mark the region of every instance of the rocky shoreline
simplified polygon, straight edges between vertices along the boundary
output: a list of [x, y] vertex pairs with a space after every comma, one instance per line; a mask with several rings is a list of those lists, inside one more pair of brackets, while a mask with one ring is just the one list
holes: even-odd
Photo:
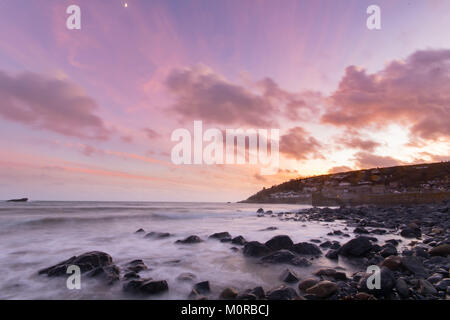
[[[294, 243], [289, 235], [283, 234], [275, 235], [264, 243], [248, 239], [243, 235], [232, 235], [225, 231], [212, 234], [208, 238], [229, 245], [234, 254], [241, 254], [252, 263], [284, 265], [286, 270], [272, 275], [279, 280], [280, 286], [265, 289], [261, 286], [239, 290], [230, 286], [222, 288], [220, 294], [213, 294], [209, 285], [214, 279], [198, 282], [201, 276], [188, 272], [179, 274], [176, 281], [191, 283], [191, 291], [186, 293], [186, 299], [295, 300], [450, 300], [450, 229], [449, 208], [450, 202], [439, 204], [382, 207], [372, 206], [329, 208], [313, 208], [292, 212], [275, 213], [261, 209], [256, 213], [260, 217], [269, 217], [293, 223], [302, 223], [309, 221], [324, 223], [342, 222], [346, 225], [342, 230], [330, 228], [327, 239], [311, 239], [306, 242]], [[40, 270], [39, 274], [51, 277], [67, 276], [66, 271], [69, 265], [78, 265], [84, 278], [96, 278], [105, 283], [105, 290], [112, 285], [122, 285], [123, 292], [133, 298], [150, 298], [171, 290], [167, 279], [155, 279], [140, 276], [140, 272], [148, 269], [143, 260], [138, 259], [119, 266], [115, 264], [112, 257], [104, 252], [95, 251], [72, 257], [53, 266]], [[322, 257], [331, 260], [347, 259], [358, 266], [358, 273], [340, 268], [317, 268], [310, 277], [302, 278], [296, 274], [295, 268], [314, 267], [316, 259]], [[377, 266], [380, 271], [381, 287], [373, 289], [368, 288], [367, 280], [372, 274], [366, 273], [368, 266]], [[173, 239], [177, 246], [193, 246], [206, 240], [194, 234], [182, 239]], [[147, 232], [140, 228], [135, 235], [153, 239], [173, 237], [170, 232]], [[276, 232], [274, 228], [264, 229]], [[384, 240], [377, 239], [381, 234]]]

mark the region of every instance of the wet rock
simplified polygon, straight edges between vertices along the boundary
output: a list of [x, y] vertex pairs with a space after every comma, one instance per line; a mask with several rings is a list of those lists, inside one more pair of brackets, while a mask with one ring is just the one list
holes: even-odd
[[351, 257], [361, 257], [368, 253], [372, 248], [373, 246], [369, 238], [362, 236], [353, 239], [344, 244], [339, 250], [339, 255], [341, 255]]
[[272, 227], [268, 227], [264, 229], [259, 230], [261, 231], [273, 231], [279, 229], [277, 227], [271, 226]]
[[364, 301], [371, 300], [378, 300], [372, 295], [364, 292], [360, 292], [356, 294], [353, 297], [354, 300]]
[[445, 278], [443, 279], [437, 283], [435, 287], [440, 291], [446, 291], [450, 286], [450, 278]]
[[388, 268], [382, 267], [379, 274], [380, 282], [380, 288], [369, 288], [367, 283], [368, 279], [371, 282], [370, 278], [374, 275], [372, 274], [366, 274], [359, 282], [358, 286], [358, 290], [361, 291], [372, 294], [383, 294], [385, 295], [390, 293], [396, 284], [396, 280], [393, 272]]
[[386, 234], [387, 231], [383, 229], [375, 229], [370, 232], [370, 233], [378, 235], [381, 235]]
[[399, 242], [400, 244], [399, 240], [393, 239], [388, 240], [385, 241], [387, 245], [388, 243], [394, 245], [394, 246], [398, 246]]
[[387, 245], [380, 251], [380, 255], [385, 258], [390, 256], [394, 256], [398, 254], [397, 249], [392, 245]]
[[319, 246], [323, 248], [330, 248], [332, 244], [332, 242], [330, 241], [326, 241], [322, 243], [319, 245]]
[[311, 264], [307, 259], [296, 256], [294, 253], [288, 250], [280, 250], [263, 257], [261, 260], [262, 262], [271, 263], [286, 263], [294, 265], [303, 267], [311, 265]]
[[267, 299], [270, 300], [291, 300], [297, 298], [298, 296], [297, 292], [292, 288], [284, 285], [274, 288], [267, 292]]
[[134, 232], [137, 234], [146, 232], [145, 231], [145, 230], [141, 228], [136, 231]]
[[257, 300], [257, 296], [249, 292], [245, 292], [240, 294], [236, 297], [236, 300]]
[[202, 239], [195, 235], [192, 235], [182, 240], [178, 240], [174, 243], [187, 244], [191, 244], [203, 242], [203, 240]]
[[437, 246], [429, 250], [430, 255], [435, 256], [446, 256], [450, 254], [450, 244], [444, 244]]
[[369, 234], [369, 231], [362, 227], [359, 227], [355, 228], [353, 232], [355, 233], [362, 234]]
[[220, 299], [229, 300], [234, 299], [238, 296], [238, 292], [236, 289], [229, 287], [227, 287], [222, 291], [220, 295]]
[[280, 280], [287, 283], [295, 283], [299, 281], [299, 278], [297, 274], [293, 271], [289, 269], [285, 269], [287, 270], [284, 270], [280, 277]]
[[397, 256], [390, 256], [386, 258], [385, 258], [383, 262], [380, 265], [388, 268], [393, 271], [394, 271], [398, 270], [401, 266], [402, 265], [402, 261], [401, 257]]
[[427, 279], [430, 283], [434, 284], [438, 282], [443, 279], [444, 276], [442, 274], [438, 273], [434, 273], [434, 274], [427, 278]]
[[332, 249], [330, 250], [329, 250], [325, 256], [327, 258], [333, 260], [337, 260], [338, 258], [338, 250], [334, 250]]
[[400, 235], [406, 238], [420, 238], [422, 234], [421, 231], [421, 229], [417, 227], [413, 228], [407, 227], [408, 228], [404, 228], [401, 232]]
[[143, 270], [146, 270], [147, 268], [147, 267], [143, 261], [143, 260], [138, 259], [132, 261], [127, 264], [127, 270], [130, 271], [137, 273], [138, 273]]
[[283, 249], [287, 249], [287, 250], [291, 249], [294, 243], [293, 242], [288, 235], [277, 235], [266, 242], [265, 244], [270, 250], [274, 251]]
[[303, 243], [299, 243], [295, 244], [292, 248], [292, 251], [296, 252], [297, 254], [304, 255], [319, 255], [322, 253], [320, 249], [317, 245], [305, 242], [301, 242]]
[[245, 243], [243, 251], [244, 255], [254, 257], [260, 257], [270, 253], [271, 250], [265, 245], [257, 241], [252, 241]]
[[196, 275], [192, 273], [186, 272], [185, 273], [181, 273], [177, 278], [178, 281], [183, 281], [190, 282], [195, 280], [196, 279]]
[[325, 298], [330, 296], [339, 290], [339, 288], [334, 282], [328, 281], [325, 280], [320, 282], [313, 286], [307, 289], [306, 288], [306, 293], [310, 294], [314, 294], [316, 296], [320, 298]]
[[423, 295], [433, 295], [437, 294], [437, 290], [436, 289], [431, 283], [426, 280], [422, 279], [420, 279], [419, 282], [419, 288], [418, 292]]
[[398, 293], [401, 297], [405, 298], [409, 297], [410, 293], [408, 285], [406, 282], [403, 278], [400, 278], [396, 280], [396, 285], [395, 287]]
[[255, 295], [257, 298], [261, 299], [265, 297], [266, 295], [264, 289], [260, 286], [256, 287], [251, 290], [251, 293]]
[[234, 238], [230, 241], [234, 244], [239, 245], [245, 245], [247, 242], [243, 236], [238, 236]]
[[123, 285], [123, 291], [135, 294], [143, 294], [150, 295], [162, 293], [169, 290], [167, 282], [164, 280], [155, 281], [150, 278], [146, 279], [141, 279], [131, 280]]
[[140, 277], [137, 273], [133, 272], [129, 272], [125, 274], [123, 278], [126, 280], [135, 279], [139, 279]]
[[415, 256], [403, 256], [401, 260], [402, 264], [403, 267], [408, 271], [420, 277], [426, 277], [427, 273], [427, 272], [424, 267], [422, 261], [419, 257]]
[[335, 269], [329, 268], [323, 268], [325, 269], [320, 269], [314, 273], [314, 275], [319, 276], [325, 277], [332, 278], [336, 280], [346, 280], [347, 278], [346, 274], [343, 272], [336, 271]]
[[154, 295], [152, 294], [158, 294], [169, 290], [168, 284], [165, 280], [161, 280], [157, 281], [150, 280], [148, 281], [143, 282], [139, 289], [142, 293]]
[[193, 290], [194, 290], [200, 294], [208, 294], [210, 291], [210, 286], [209, 281], [202, 281], [204, 282], [200, 282], [194, 285]]
[[171, 234], [166, 232], [150, 232], [145, 235], [145, 238], [154, 238], [161, 239], [166, 238], [171, 236]]
[[257, 213], [264, 213], [264, 210], [261, 208], [260, 207], [257, 211]]
[[94, 251], [85, 253], [79, 256], [74, 256], [66, 260], [48, 268], [43, 269], [38, 272], [40, 274], [46, 274], [51, 277], [54, 276], [61, 276], [66, 275], [67, 268], [71, 265], [75, 265], [79, 267], [82, 273], [101, 267], [107, 266], [112, 264], [112, 260], [111, 256], [106, 253], [98, 251]]
[[317, 279], [311, 278], [307, 278], [309, 279], [302, 280], [299, 284], [298, 286], [299, 290], [304, 291], [311, 287], [313, 287], [315, 285], [319, 282]]
[[219, 240], [230, 239], [230, 241], [232, 237], [231, 236], [228, 232], [221, 232], [219, 233], [215, 233], [209, 236], [209, 238], [217, 239]]
[[120, 278], [120, 268], [115, 265], [107, 265], [109, 266], [98, 267], [88, 272], [86, 275], [90, 277], [101, 278], [109, 284], [111, 284], [119, 280]]

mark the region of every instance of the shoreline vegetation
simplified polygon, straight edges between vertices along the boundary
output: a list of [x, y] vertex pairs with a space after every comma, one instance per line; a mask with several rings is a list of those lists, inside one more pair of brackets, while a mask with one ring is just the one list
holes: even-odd
[[[329, 232], [324, 239], [311, 239], [295, 244], [288, 234], [277, 234], [263, 243], [249, 239], [244, 235], [233, 235], [221, 229], [204, 239], [194, 234], [181, 240], [170, 233], [148, 232], [141, 228], [135, 232], [136, 236], [156, 239], [174, 237], [174, 244], [181, 246], [195, 246], [200, 242], [216, 241], [230, 247], [232, 254], [243, 255], [249, 264], [282, 265], [285, 271], [280, 274], [274, 271], [272, 276], [279, 281], [279, 285], [272, 288], [257, 287], [240, 289], [231, 286], [220, 288], [220, 294], [212, 292], [211, 287], [215, 285], [214, 279], [204, 279], [204, 275], [187, 272], [179, 274], [176, 280], [190, 283], [191, 290], [186, 292], [186, 300], [220, 299], [229, 300], [450, 300], [450, 238], [449, 202], [438, 204], [384, 206], [366, 206], [331, 208], [312, 208], [289, 212], [274, 213], [270, 210], [259, 209], [256, 213], [259, 218], [267, 217], [301, 225], [309, 221], [327, 225], [336, 221], [343, 222], [345, 226], [337, 230], [329, 225]], [[141, 277], [139, 273], [148, 268], [142, 259], [137, 259], [122, 265], [116, 265], [112, 257], [104, 252], [95, 251], [85, 253], [39, 271], [40, 275], [51, 277], [64, 276], [69, 265], [78, 264], [85, 279], [93, 282], [95, 278], [104, 283], [104, 290], [111, 290], [112, 285], [120, 285], [125, 295], [138, 299], [151, 299], [169, 291], [172, 284], [166, 279]], [[340, 266], [333, 268], [318, 268], [316, 260], [323, 255], [326, 259], [337, 261], [344, 259], [357, 267], [357, 273]], [[380, 287], [373, 289], [368, 288], [367, 281], [372, 274], [367, 272], [369, 266], [377, 266], [380, 271]], [[307, 267], [315, 269], [309, 278], [299, 277], [295, 270]]]
[[353, 171], [296, 179], [268, 188], [264, 188], [240, 203], [275, 203], [298, 204], [310, 204], [314, 206], [331, 206], [372, 204], [377, 205], [389, 205], [435, 203], [450, 200], [450, 161], [444, 162], [380, 168]]

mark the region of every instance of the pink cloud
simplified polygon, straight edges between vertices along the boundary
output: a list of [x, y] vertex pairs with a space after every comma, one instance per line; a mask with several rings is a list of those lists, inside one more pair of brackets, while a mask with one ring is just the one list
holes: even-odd
[[311, 158], [323, 158], [323, 156], [320, 152], [322, 145], [314, 137], [310, 136], [307, 131], [300, 127], [296, 127], [290, 129], [286, 135], [281, 136], [280, 141], [280, 152], [289, 158], [293, 158], [297, 160], [305, 160]]
[[103, 140], [108, 139], [111, 133], [105, 126], [104, 122], [96, 113], [98, 106], [95, 100], [85, 94], [82, 88], [69, 81], [46, 77], [35, 73], [27, 72], [13, 76], [1, 71], [0, 72], [0, 116], [8, 120], [58, 133], [67, 136]]
[[403, 61], [392, 61], [382, 70], [373, 74], [368, 74], [366, 70], [351, 66], [347, 68], [337, 90], [330, 96], [330, 105], [326, 113], [322, 118], [322, 122], [349, 128], [359, 128], [372, 125], [381, 126], [396, 123], [407, 126], [413, 135], [425, 139], [435, 139], [450, 136], [450, 127], [447, 122], [450, 111], [450, 50], [424, 50], [417, 51], [409, 56]]
[[395, 166], [403, 164], [403, 162], [389, 156], [381, 156], [374, 154], [366, 152], [360, 152], [355, 155], [356, 157], [355, 161], [358, 168], [364, 169], [378, 167], [386, 167]]

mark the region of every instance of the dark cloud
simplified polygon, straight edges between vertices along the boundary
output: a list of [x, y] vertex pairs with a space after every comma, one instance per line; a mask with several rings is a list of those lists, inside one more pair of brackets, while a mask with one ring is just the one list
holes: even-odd
[[320, 143], [313, 137], [311, 137], [307, 131], [300, 127], [296, 127], [290, 129], [286, 135], [281, 136], [280, 141], [280, 152], [284, 154], [286, 157], [293, 158], [297, 160], [304, 160], [312, 158], [324, 158], [319, 151], [322, 147], [321, 143]]
[[96, 113], [98, 106], [95, 100], [85, 94], [82, 88], [67, 80], [56, 79], [29, 72], [23, 73], [13, 76], [0, 71], [0, 117], [34, 127], [44, 129], [64, 135], [82, 138], [97, 139], [103, 140], [108, 139], [111, 132], [106, 128], [102, 119]]
[[382, 70], [373, 74], [368, 74], [366, 70], [351, 66], [347, 68], [336, 92], [332, 94], [329, 100], [330, 104], [322, 118], [322, 122], [349, 128], [359, 128], [374, 125], [378, 127], [394, 123], [400, 124], [409, 127], [412, 135], [425, 139], [433, 139], [450, 136], [450, 127], [447, 122], [450, 112], [450, 50], [425, 50], [415, 52], [403, 61], [392, 61]]
[[359, 153], [355, 154], [355, 159], [357, 167], [361, 169], [367, 169], [377, 167], [387, 167], [399, 165], [403, 164], [401, 161], [391, 157], [387, 156], [381, 156], [366, 152], [357, 152]]

